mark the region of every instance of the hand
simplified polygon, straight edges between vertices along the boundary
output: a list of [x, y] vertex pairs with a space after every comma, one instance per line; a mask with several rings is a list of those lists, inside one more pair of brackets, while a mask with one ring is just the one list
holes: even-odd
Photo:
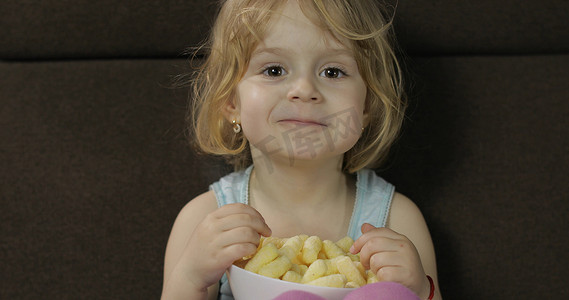
[[261, 236], [271, 236], [271, 231], [258, 211], [250, 206], [242, 204], [228, 204], [217, 209], [205, 217], [198, 225], [190, 237], [185, 249], [182, 260], [178, 265], [184, 266], [187, 275], [197, 290], [205, 289], [219, 280], [227, 268], [238, 259], [255, 253]]
[[360, 259], [365, 268], [373, 271], [377, 276], [380, 281], [388, 281], [397, 282], [407, 287], [421, 297], [426, 298], [430, 290], [430, 285], [426, 276], [417, 250], [414, 245], [407, 237], [403, 236], [388, 228], [378, 228], [366, 223], [361, 226], [362, 236], [357, 239], [350, 250], [352, 254], [360, 253]]

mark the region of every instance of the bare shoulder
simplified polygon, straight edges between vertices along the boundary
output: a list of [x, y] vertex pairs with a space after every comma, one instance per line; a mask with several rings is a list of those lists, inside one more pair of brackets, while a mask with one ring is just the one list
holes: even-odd
[[185, 243], [199, 223], [210, 213], [217, 209], [217, 202], [214, 194], [211, 190], [200, 195], [193, 199], [184, 206], [179, 213], [175, 221], [170, 235], [170, 239], [168, 243], [168, 248], [172, 248], [169, 246], [177, 246], [178, 243]]
[[200, 195], [193, 199], [184, 206], [181, 210], [176, 220], [176, 223], [181, 222], [185, 223], [188, 222], [195, 222], [202, 219], [208, 214], [216, 209], [217, 209], [217, 202], [213, 191], [209, 191]]
[[[427, 226], [423, 216], [416, 204], [403, 194], [395, 193], [394, 198], [393, 196], [390, 212], [388, 218], [387, 226], [393, 230], [404, 235], [405, 235], [415, 243], [417, 240], [421, 240], [428, 232]], [[430, 242], [430, 235], [429, 237], [428, 236]]]
[[420, 218], [421, 219], [423, 218], [422, 214], [417, 206], [414, 202], [404, 195], [396, 192], [393, 197], [390, 210], [388, 221], [388, 225], [389, 227], [402, 225], [409, 222], [412, 219]]

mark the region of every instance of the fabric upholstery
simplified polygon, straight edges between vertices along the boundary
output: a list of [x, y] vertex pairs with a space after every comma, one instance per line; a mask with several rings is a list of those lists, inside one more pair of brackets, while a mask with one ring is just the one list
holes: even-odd
[[[4, 1], [0, 6], [0, 57], [5, 58], [21, 59], [42, 58], [144, 57], [174, 57], [182, 53], [185, 47], [194, 46], [206, 36], [218, 1], [187, 1], [171, 0], [149, 1], [124, 0], [118, 1], [107, 0], [93, 1], [81, 0], [71, 1], [46, 0], [33, 2], [25, 1]], [[564, 0], [523, 1], [503, 0], [498, 2], [493, 0], [441, 1], [415, 1], [377, 0], [386, 2], [389, 11], [396, 14], [395, 23], [398, 33], [398, 38], [407, 53], [445, 54], [468, 53], [566, 53], [569, 49], [569, 32], [566, 28], [569, 11]]]
[[[182, 52], [205, 38], [215, 10], [215, 1], [102, 1], [4, 1], [0, 6], [0, 252], [0, 299], [156, 299], [160, 295], [165, 244], [177, 213], [190, 199], [207, 190], [207, 185], [232, 170], [220, 159], [195, 153], [187, 141], [184, 120], [188, 90], [170, 88], [175, 76], [189, 71], [188, 63]], [[389, 163], [376, 171], [417, 203], [428, 222], [435, 245], [442, 293], [445, 299], [565, 299], [569, 294], [565, 279], [568, 264], [569, 198], [569, 123], [569, 35], [566, 18], [569, 13], [569, 3], [561, 0], [533, 1], [459, 1], [444, 0], [438, 1], [398, 1], [395, 27], [404, 52], [410, 105], [402, 136], [393, 149]]]

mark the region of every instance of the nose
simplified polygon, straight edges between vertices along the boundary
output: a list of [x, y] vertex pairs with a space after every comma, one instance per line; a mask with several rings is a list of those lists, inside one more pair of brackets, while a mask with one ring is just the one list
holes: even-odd
[[291, 101], [316, 102], [322, 101], [322, 96], [319, 92], [317, 85], [313, 78], [309, 76], [300, 76], [292, 81], [287, 97]]

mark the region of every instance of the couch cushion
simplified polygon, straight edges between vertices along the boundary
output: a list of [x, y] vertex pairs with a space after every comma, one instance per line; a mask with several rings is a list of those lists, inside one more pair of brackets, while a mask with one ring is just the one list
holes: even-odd
[[436, 248], [441, 288], [446, 299], [561, 299], [569, 296], [569, 291], [563, 275], [569, 267], [567, 257], [568, 240], [564, 237], [569, 230], [567, 219], [569, 212], [569, 125], [567, 117], [569, 113], [569, 55], [552, 56], [516, 56], [442, 57], [416, 58], [411, 62], [412, 70], [416, 75], [406, 127], [387, 170], [382, 173], [394, 183], [399, 191], [406, 194], [418, 204], [427, 219]]
[[566, 1], [560, 0], [527, 1], [507, 0], [476, 0], [456, 1], [452, 0], [426, 1], [404, 1], [390, 0], [391, 3], [398, 3], [396, 13], [395, 26], [398, 38], [406, 51], [415, 54], [433, 54], [437, 55], [452, 54], [524, 54], [547, 53], [567, 53], [569, 49], [569, 30], [567, 30], [567, 16], [569, 16], [569, 6]]
[[[176, 57], [187, 47], [194, 46], [206, 36], [216, 9], [216, 1], [178, 1], [174, 0], [146, 1], [125, 0], [121, 1], [104, 0], [100, 1], [77, 0], [72, 2], [48, 0], [44, 1], [3, 1], [0, 5], [0, 58], [25, 59], [103, 57]], [[569, 32], [566, 28], [569, 7], [564, 0], [521, 1], [512, 0], [422, 1], [405, 1], [387, 0], [394, 6], [397, 2], [395, 29], [403, 47], [408, 53], [452, 54], [471, 53], [557, 53], [569, 51]]]
[[[159, 298], [161, 287], [164, 247], [175, 216], [186, 202], [206, 189], [209, 183], [231, 170], [219, 160], [195, 154], [185, 140], [183, 120], [186, 106], [186, 91], [168, 89], [171, 76], [185, 71], [185, 59], [171, 59], [205, 37], [214, 10], [214, 1], [57, 1], [3, 1], [0, 5], [0, 157], [0, 173], [2, 278], [0, 296], [10, 299], [134, 299]], [[567, 243], [569, 204], [568, 142], [569, 88], [569, 33], [566, 29], [567, 1], [557, 0], [533, 1], [443, 0], [439, 1], [399, 1], [395, 26], [405, 51], [412, 55], [408, 64], [416, 78], [412, 82], [411, 103], [403, 134], [388, 164], [377, 171], [417, 203], [425, 215], [435, 242], [442, 293], [446, 299], [566, 299], [569, 291], [564, 279], [568, 268]]]
[[1, 110], [0, 115], [1, 166], [0, 181], [2, 244], [2, 280], [0, 288], [3, 299], [156, 299], [160, 294], [165, 244], [175, 217], [184, 204], [200, 193], [205, 192], [209, 183], [228, 171], [209, 158], [205, 160], [191, 150], [184, 134], [185, 93], [166, 88], [170, 81], [170, 75], [181, 71], [175, 66], [184, 64], [184, 60], [144, 61], [124, 61], [119, 60], [33, 63], [0, 63], [0, 73], [11, 75], [0, 81]]
[[211, 24], [210, 20], [216, 9], [215, 1], [179, 1], [173, 0], [151, 1], [138, 1], [134, 0], [118, 1], [109, 0], [95, 1], [80, 0], [76, 1], [3, 1], [0, 5], [0, 35], [2, 39], [0, 46], [0, 57], [14, 59], [36, 59], [106, 57], [120, 58], [125, 57], [175, 57], [182, 53], [186, 47], [194, 46], [206, 36]]

